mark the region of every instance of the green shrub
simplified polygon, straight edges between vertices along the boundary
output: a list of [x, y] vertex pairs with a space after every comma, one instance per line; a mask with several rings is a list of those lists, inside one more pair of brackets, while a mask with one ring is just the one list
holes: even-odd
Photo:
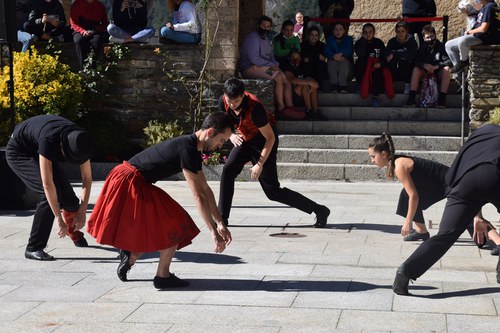
[[493, 124], [500, 125], [500, 107], [496, 107], [491, 113], [490, 111], [490, 118], [488, 122], [488, 123]]
[[[44, 114], [53, 114], [60, 115], [71, 120], [76, 120], [78, 107], [81, 104], [83, 91], [81, 85], [81, 79], [79, 75], [70, 71], [70, 67], [58, 61], [58, 56], [45, 55], [40, 55], [33, 47], [30, 52], [20, 53], [15, 52], [13, 68], [14, 82], [15, 108], [21, 120], [24, 120], [37, 115]], [[9, 103], [8, 83], [10, 70], [7, 65], [0, 74], [0, 108], [9, 108]]]
[[152, 120], [148, 122], [148, 125], [143, 130], [146, 136], [146, 147], [149, 147], [161, 142], [183, 134], [182, 128], [178, 125], [177, 120], [173, 122], [163, 122], [156, 120]]

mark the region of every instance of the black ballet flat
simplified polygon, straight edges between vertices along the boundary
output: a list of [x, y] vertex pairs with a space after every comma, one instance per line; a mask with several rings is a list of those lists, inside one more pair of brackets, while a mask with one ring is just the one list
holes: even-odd
[[178, 288], [185, 287], [189, 285], [189, 281], [183, 280], [177, 277], [172, 273], [170, 273], [170, 276], [165, 278], [157, 276], [154, 277], [153, 283], [155, 287], [155, 288], [159, 289]]

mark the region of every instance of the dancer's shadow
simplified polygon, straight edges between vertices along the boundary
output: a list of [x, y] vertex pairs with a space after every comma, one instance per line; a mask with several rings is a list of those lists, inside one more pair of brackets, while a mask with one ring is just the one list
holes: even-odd
[[386, 233], [397, 234], [401, 234], [401, 226], [396, 225], [392, 225], [372, 223], [350, 223], [340, 224], [336, 223], [331, 225], [333, 227], [339, 229], [352, 231], [350, 230], [361, 230], [378, 231]]
[[[474, 296], [487, 294], [500, 293], [500, 287], [485, 287], [483, 288], [471, 289], [465, 290], [446, 292], [436, 294], [426, 295], [411, 295], [420, 298], [437, 299], [444, 299], [448, 298], [457, 297]], [[413, 287], [410, 289], [414, 289]]]

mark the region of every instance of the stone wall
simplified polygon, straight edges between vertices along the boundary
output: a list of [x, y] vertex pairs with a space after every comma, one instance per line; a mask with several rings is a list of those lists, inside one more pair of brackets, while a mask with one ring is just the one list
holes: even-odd
[[500, 107], [500, 45], [479, 45], [471, 48], [470, 57], [470, 72], [469, 89], [471, 102], [469, 116], [471, 120], [470, 127], [472, 130], [477, 128], [482, 124], [489, 119], [489, 115], [496, 107]]
[[[198, 80], [203, 65], [204, 53], [204, 46], [176, 45], [151, 45], [129, 44], [130, 59], [119, 63], [113, 74], [107, 81], [107, 88], [102, 100], [102, 111], [110, 112], [120, 121], [126, 124], [131, 137], [138, 137], [150, 119], [161, 119], [167, 121], [177, 120], [182, 125], [187, 133], [193, 130], [192, 116], [198, 104], [197, 93], [200, 88]], [[204, 114], [218, 109], [218, 100], [222, 93], [223, 81], [215, 81], [205, 80], [203, 87], [203, 93], [201, 99], [202, 110]], [[244, 80], [249, 91], [258, 95], [269, 110], [273, 112], [273, 81]]]

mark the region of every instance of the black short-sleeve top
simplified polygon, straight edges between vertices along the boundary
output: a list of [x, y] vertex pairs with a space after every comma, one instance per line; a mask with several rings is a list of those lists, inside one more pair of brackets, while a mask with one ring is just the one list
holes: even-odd
[[40, 115], [28, 119], [17, 125], [13, 133], [12, 137], [23, 152], [34, 157], [41, 155], [53, 162], [64, 160], [61, 149], [61, 136], [63, 132], [70, 131], [76, 129], [80, 129], [76, 124], [62, 117], [54, 115]]
[[149, 182], [154, 183], [159, 180], [167, 178], [180, 172], [185, 169], [191, 172], [196, 173], [202, 169], [202, 162], [201, 153], [197, 148], [197, 138], [195, 134], [191, 134], [177, 137], [160, 143], [148, 148], [132, 157], [128, 162], [139, 170], [143, 177]]

